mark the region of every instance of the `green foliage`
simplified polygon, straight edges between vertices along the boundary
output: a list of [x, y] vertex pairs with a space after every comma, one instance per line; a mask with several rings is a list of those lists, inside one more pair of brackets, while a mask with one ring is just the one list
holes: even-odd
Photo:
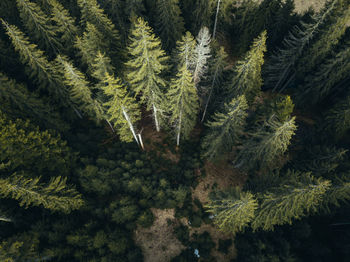
[[161, 75], [167, 67], [165, 63], [169, 59], [161, 48], [161, 43], [159, 39], [155, 37], [152, 30], [142, 18], [138, 18], [134, 25], [129, 37], [130, 41], [130, 45], [128, 46], [129, 60], [126, 64], [128, 71], [127, 78], [135, 95], [140, 95], [141, 102], [147, 104], [147, 110], [152, 110], [157, 130], [158, 132], [160, 130], [160, 126], [164, 120], [164, 97], [163, 90], [167, 84]]
[[206, 125], [209, 127], [208, 134], [203, 138], [202, 147], [204, 150], [203, 156], [212, 159], [226, 152], [231, 152], [232, 146], [238, 143], [240, 137], [243, 133], [243, 129], [245, 125], [247, 115], [249, 114], [247, 112], [248, 106], [244, 95], [232, 100], [229, 104], [225, 104], [223, 113], [218, 112], [213, 116], [213, 120], [208, 122]]
[[16, 0], [18, 9], [20, 13], [20, 16], [22, 20], [24, 25], [32, 38], [36, 40], [40, 47], [47, 51], [51, 51], [57, 54], [61, 47], [58, 40], [57, 31], [57, 27], [53, 26], [50, 19], [41, 9], [36, 3], [31, 2], [28, 0]]
[[68, 213], [81, 207], [84, 203], [79, 193], [74, 189], [67, 187], [65, 178], [58, 177], [51, 179], [47, 185], [43, 185], [39, 184], [40, 178], [26, 178], [22, 176], [14, 174], [4, 179], [0, 178], [0, 194], [4, 197], [10, 197], [19, 201], [20, 205], [25, 207], [32, 206], [42, 206], [53, 211], [60, 211]]
[[77, 107], [81, 110], [87, 115], [93, 118], [93, 120], [98, 121], [102, 120], [103, 116], [103, 110], [101, 106], [98, 101], [92, 98], [92, 93], [89, 88], [88, 83], [83, 74], [69, 62], [66, 58], [58, 56], [58, 60], [62, 65], [64, 69], [65, 84], [71, 88], [69, 90], [71, 99]]
[[292, 137], [295, 133], [297, 127], [295, 124], [295, 116], [283, 122], [278, 121], [272, 117], [268, 121], [263, 123], [255, 132], [251, 134], [251, 138], [245, 142], [235, 161], [236, 166], [245, 170], [251, 170], [257, 166], [264, 167], [269, 166], [286, 152]]
[[59, 101], [64, 105], [70, 104], [67, 97], [67, 93], [60, 81], [60, 77], [57, 73], [57, 68], [55, 68], [53, 64], [48, 61], [43, 52], [44, 51], [39, 50], [35, 44], [31, 44], [28, 38], [15, 26], [7, 24], [3, 19], [2, 22], [13, 45], [16, 51], [18, 51], [20, 55], [21, 61], [23, 64], [27, 65], [27, 74], [37, 82], [42, 89], [47, 89], [48, 93], [53, 95], [55, 99]]
[[307, 173], [303, 174], [290, 172], [286, 175], [290, 177], [290, 181], [276, 188], [271, 189], [261, 196], [261, 204], [255, 218], [252, 223], [253, 230], [256, 230], [260, 228], [264, 230], [273, 230], [276, 225], [291, 224], [293, 219], [299, 219], [316, 211], [321, 203], [324, 196], [331, 186], [331, 182], [327, 180], [323, 180], [319, 178], [315, 178]]
[[190, 70], [192, 68], [195, 61], [195, 54], [196, 42], [191, 33], [187, 31], [184, 36], [182, 36], [181, 40], [177, 41], [175, 53], [175, 63], [177, 64], [178, 68], [180, 68], [184, 65], [186, 65], [187, 70]]
[[234, 233], [241, 231], [254, 219], [258, 206], [258, 202], [255, 198], [254, 195], [249, 192], [242, 192], [237, 188], [231, 191], [226, 194], [218, 196], [210, 201], [205, 207], [208, 208], [208, 212], [212, 213], [214, 217], [214, 222], [218, 227], [221, 230]]
[[137, 141], [137, 140], [133, 126], [140, 118], [140, 110], [134, 98], [129, 96], [125, 87], [119, 78], [116, 79], [112, 76], [106, 74], [104, 81], [105, 85], [103, 88], [105, 95], [109, 96], [110, 100], [103, 105], [108, 108], [107, 112], [108, 116], [108, 120], [112, 122], [116, 128], [121, 140], [125, 142], [131, 142], [133, 138]]
[[198, 102], [198, 97], [191, 73], [186, 69], [186, 63], [180, 68], [176, 77], [172, 80], [167, 94], [168, 102], [168, 109], [171, 114], [170, 122], [173, 124], [176, 130], [177, 138], [177, 144], [179, 147], [180, 139], [181, 134], [184, 138], [184, 139], [188, 139], [190, 134], [196, 123], [196, 119], [199, 107]]
[[73, 162], [74, 157], [67, 146], [65, 142], [61, 140], [60, 136], [51, 135], [48, 131], [41, 132], [38, 127], [31, 125], [29, 121], [24, 121], [20, 120], [12, 121], [7, 118], [0, 110], [0, 126], [1, 130], [0, 135], [0, 145], [1, 149], [0, 162], [5, 163], [10, 162], [11, 172], [19, 169], [36, 174], [42, 174], [48, 171], [53, 173], [66, 175], [69, 171], [69, 165]]
[[163, 45], [165, 49], [170, 50], [176, 45], [176, 41], [180, 39], [184, 31], [185, 31], [183, 18], [181, 16], [181, 11], [179, 7], [179, 0], [157, 0], [156, 3], [156, 28], [159, 35], [162, 40]]
[[326, 129], [333, 134], [336, 139], [338, 139], [344, 136], [350, 128], [350, 96], [348, 96], [344, 99], [343, 99], [327, 112], [326, 117], [325, 126], [326, 124]]
[[261, 75], [261, 68], [264, 62], [264, 52], [266, 52], [266, 31], [264, 31], [254, 42], [249, 52], [245, 56], [244, 60], [238, 61], [235, 70], [235, 74], [232, 80], [231, 86], [230, 88], [232, 93], [236, 96], [245, 95], [247, 99], [247, 101], [251, 104], [259, 93], [263, 82]]

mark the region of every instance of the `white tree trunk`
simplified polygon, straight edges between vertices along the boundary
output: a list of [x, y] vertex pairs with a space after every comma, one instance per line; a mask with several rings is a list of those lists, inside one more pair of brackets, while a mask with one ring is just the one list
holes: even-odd
[[182, 108], [181, 110], [179, 120], [179, 125], [177, 137], [177, 146], [179, 146], [180, 142], [181, 127], [182, 121]]
[[209, 102], [212, 95], [212, 94], [214, 87], [214, 86], [216, 79], [218, 71], [217, 67], [216, 69], [212, 83], [210, 93], [206, 103], [205, 109], [203, 113], [203, 115], [201, 121], [202, 122], [203, 122], [205, 117]]
[[135, 131], [131, 121], [124, 107], [122, 107], [123, 114], [129, 125], [129, 127], [133, 135], [135, 140], [136, 140], [137, 144], [140, 145]]
[[0, 221], [7, 222], [12, 222], [12, 220], [8, 218], [0, 216]]
[[111, 122], [106, 119], [106, 121], [114, 134], [115, 131], [111, 123], [109, 123]]
[[219, 13], [221, 0], [218, 0], [217, 6], [217, 10], [216, 13], [214, 26], [213, 33], [213, 39], [215, 39], [217, 25], [218, 15]]
[[157, 133], [158, 132], [160, 131], [160, 128], [157, 115], [157, 109], [153, 103], [153, 112], [156, 126]]
[[141, 134], [139, 132], [138, 137], [139, 141], [142, 148], [144, 151], [144, 146]]

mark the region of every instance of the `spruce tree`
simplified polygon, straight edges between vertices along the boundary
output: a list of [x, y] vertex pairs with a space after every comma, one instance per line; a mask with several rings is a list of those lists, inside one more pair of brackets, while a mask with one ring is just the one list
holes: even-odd
[[53, 96], [56, 101], [60, 101], [61, 104], [66, 106], [70, 104], [67, 92], [66, 91], [61, 83], [60, 78], [56, 69], [52, 63], [48, 61], [47, 57], [44, 55], [43, 51], [39, 50], [35, 44], [31, 44], [28, 38], [15, 26], [7, 24], [3, 19], [2, 22], [13, 45], [16, 51], [18, 51], [20, 56], [21, 62], [27, 66], [26, 71], [29, 76], [37, 83], [41, 89], [45, 89]]
[[213, 120], [208, 122], [206, 125], [209, 127], [208, 134], [204, 138], [202, 143], [202, 147], [204, 150], [203, 156], [212, 159], [220, 155], [225, 152], [230, 152], [233, 145], [237, 144], [239, 137], [242, 135], [247, 115], [248, 115], [247, 111], [248, 107], [246, 100], [244, 96], [241, 96], [236, 99], [235, 97], [229, 104], [225, 104], [223, 112], [218, 112], [213, 116]]
[[115, 69], [111, 63], [111, 62], [110, 58], [100, 52], [98, 52], [94, 60], [94, 63], [91, 65], [92, 69], [92, 75], [95, 79], [99, 80], [102, 85], [105, 78], [106, 73], [107, 74], [112, 75]]
[[211, 84], [209, 88], [209, 93], [207, 97], [204, 99], [206, 100], [202, 118], [201, 120], [202, 122], [204, 121], [209, 104], [212, 97], [213, 96], [214, 88], [218, 86], [222, 77], [224, 70], [228, 63], [227, 62], [227, 55], [223, 47], [218, 48], [220, 49], [214, 49], [214, 54], [212, 60], [209, 65], [209, 81], [211, 81]]
[[337, 139], [339, 139], [343, 137], [347, 132], [350, 128], [350, 96], [348, 96], [344, 99], [343, 99], [337, 103], [334, 107], [329, 110], [326, 114], [325, 128]]
[[47, 185], [39, 184], [40, 178], [27, 178], [21, 175], [13, 174], [6, 178], [0, 178], [0, 196], [7, 198], [9, 197], [18, 200], [21, 206], [27, 207], [32, 206], [42, 206], [53, 211], [60, 211], [68, 213], [73, 210], [79, 209], [84, 204], [80, 194], [74, 188], [69, 188], [66, 184], [66, 178], [57, 177], [50, 180]]
[[172, 79], [167, 95], [168, 101], [168, 109], [171, 113], [170, 122], [174, 125], [176, 134], [177, 146], [179, 146], [180, 142], [180, 138], [182, 135], [184, 139], [188, 139], [190, 134], [196, 123], [197, 115], [199, 108], [198, 101], [198, 97], [193, 78], [191, 74], [188, 70], [185, 63], [184, 63], [177, 74], [176, 78]]
[[75, 47], [79, 50], [79, 54], [84, 65], [88, 65], [89, 71], [92, 71], [92, 63], [93, 65], [95, 59], [99, 52], [104, 53], [108, 51], [108, 46], [104, 40], [102, 33], [100, 33], [94, 25], [88, 22], [86, 24], [86, 31], [84, 32], [82, 37], [78, 37], [76, 38]]
[[244, 143], [243, 147], [237, 156], [235, 162], [236, 166], [245, 170], [250, 170], [256, 167], [267, 167], [273, 163], [277, 158], [282, 156], [286, 152], [292, 137], [295, 133], [297, 127], [295, 124], [295, 116], [283, 122], [278, 121], [272, 117], [255, 131], [255, 133], [252, 133], [250, 139]]
[[256, 216], [252, 222], [252, 227], [254, 231], [258, 229], [269, 230], [274, 230], [275, 226], [287, 224], [291, 224], [294, 219], [299, 219], [312, 213], [317, 211], [327, 191], [331, 187], [331, 182], [327, 180], [317, 179], [313, 177], [310, 173], [300, 173], [289, 171], [287, 176], [291, 177], [290, 181], [276, 188], [271, 189], [267, 192], [261, 195], [261, 202]]
[[156, 3], [156, 28], [159, 35], [162, 40], [163, 45], [166, 50], [170, 50], [176, 45], [176, 41], [180, 39], [184, 31], [185, 31], [183, 18], [181, 16], [181, 11], [179, 7], [179, 0], [157, 0]]
[[20, 12], [20, 16], [29, 34], [38, 44], [42, 48], [47, 51], [51, 51], [56, 53], [60, 50], [61, 46], [57, 38], [57, 27], [53, 26], [50, 19], [41, 9], [36, 3], [31, 2], [28, 0], [16, 0], [18, 8]]
[[197, 38], [197, 44], [195, 50], [195, 59], [193, 67], [193, 72], [194, 84], [198, 84], [202, 77], [206, 72], [207, 68], [207, 61], [209, 57], [210, 59], [210, 50], [211, 52], [210, 44], [211, 38], [209, 33], [209, 29], [207, 27], [203, 27], [199, 32]]
[[327, 25], [325, 29], [321, 30], [319, 38], [312, 45], [307, 51], [305, 55], [301, 58], [296, 70], [298, 74], [303, 77], [313, 69], [318, 67], [319, 65], [329, 53], [331, 53], [334, 48], [339, 42], [345, 33], [346, 29], [349, 27], [350, 19], [350, 8], [349, 3], [344, 3], [344, 1], [334, 1], [337, 3], [334, 13], [333, 11], [334, 19], [332, 16], [326, 24]]
[[349, 174], [346, 174], [342, 176], [336, 176], [333, 180], [332, 186], [327, 192], [323, 199], [321, 208], [326, 211], [330, 212], [332, 206], [339, 207], [343, 202], [348, 203], [350, 199], [350, 183]]
[[157, 131], [160, 131], [160, 127], [163, 121], [164, 101], [163, 89], [165, 88], [166, 83], [162, 76], [162, 74], [167, 67], [165, 63], [169, 59], [161, 48], [161, 43], [159, 39], [155, 37], [152, 30], [142, 18], [138, 18], [134, 26], [130, 36], [130, 44], [128, 47], [128, 51], [130, 59], [126, 64], [128, 71], [127, 78], [135, 95], [140, 95], [141, 102], [146, 103], [148, 110], [152, 110], [153, 115]]
[[227, 232], [234, 233], [242, 231], [250, 222], [254, 219], [256, 211], [258, 207], [258, 202], [254, 196], [254, 195], [249, 192], [243, 192], [238, 188], [237, 188], [225, 194], [221, 194], [213, 199], [212, 198], [205, 207], [209, 210], [206, 211], [213, 214], [214, 218], [214, 222], [220, 230]]
[[261, 69], [264, 62], [264, 54], [266, 51], [266, 31], [264, 31], [254, 42], [251, 47], [250, 51], [246, 54], [244, 59], [238, 62], [234, 70], [235, 72], [230, 88], [235, 96], [245, 95], [249, 103], [252, 103], [259, 92], [263, 82], [261, 74]]
[[98, 122], [103, 119], [103, 110], [100, 104], [97, 100], [93, 99], [92, 95], [93, 95], [89, 87], [89, 84], [84, 75], [76, 68], [64, 57], [58, 56], [58, 60], [62, 65], [64, 69], [64, 78], [65, 78], [64, 82], [69, 88], [70, 97], [73, 102], [78, 108], [89, 116], [94, 120]]
[[296, 70], [295, 68], [297, 63], [302, 56], [309, 43], [312, 41], [319, 31], [320, 27], [322, 27], [334, 10], [337, 2], [343, 0], [333, 0], [330, 4], [325, 6], [323, 10], [315, 15], [310, 23], [303, 23], [301, 27], [296, 27], [294, 31], [289, 33], [289, 34], [283, 41], [284, 47], [277, 52], [271, 59], [266, 69], [267, 77], [266, 84], [275, 91], [281, 92], [288, 87], [294, 81], [296, 74]]
[[196, 42], [191, 33], [187, 31], [183, 37], [177, 43], [176, 49], [175, 52], [175, 62], [178, 66], [178, 69], [182, 67], [185, 63], [187, 70], [191, 70], [192, 71], [193, 66], [195, 62], [195, 58], [196, 54], [195, 55]]
[[66, 10], [62, 4], [55, 0], [44, 0], [48, 2], [51, 7], [51, 20], [56, 24], [57, 28], [57, 32], [60, 36], [61, 42], [65, 47], [65, 49], [70, 49], [70, 47], [74, 42], [79, 32], [78, 28], [75, 24], [75, 20], [71, 17], [68, 11], [69, 10]]
[[105, 85], [101, 87], [103, 87], [104, 92], [106, 96], [110, 97], [110, 100], [103, 105], [107, 107], [108, 120], [113, 123], [116, 128], [121, 140], [125, 142], [131, 142], [133, 138], [139, 145], [139, 140], [134, 127], [135, 123], [140, 120], [141, 113], [139, 107], [134, 98], [131, 97], [127, 92], [126, 87], [122, 83], [122, 82], [119, 78], [115, 79], [113, 76], [106, 74], [104, 81]]
[[[109, 55], [116, 63], [113, 65], [115, 66], [119, 65], [121, 53], [120, 52], [120, 40], [119, 33], [112, 22], [100, 7], [96, 0], [77, 0], [79, 6], [81, 10], [81, 17], [84, 24], [90, 23], [94, 25], [98, 31], [102, 33], [103, 37], [104, 43], [109, 47]], [[105, 52], [104, 49], [100, 51]]]
[[13, 119], [20, 118], [29, 118], [33, 121], [40, 124], [42, 126], [49, 128], [54, 128], [60, 130], [65, 130], [69, 127], [60, 119], [58, 114], [54, 112], [51, 106], [43, 102], [36, 93], [31, 92], [22, 84], [17, 83], [15, 80], [9, 78], [0, 72], [0, 103], [2, 107], [1, 110]]
[[193, 20], [191, 24], [193, 33], [194, 32], [198, 32], [202, 27], [211, 27], [211, 17], [214, 11], [215, 7], [215, 1], [209, 0], [195, 0], [195, 8], [192, 12]]

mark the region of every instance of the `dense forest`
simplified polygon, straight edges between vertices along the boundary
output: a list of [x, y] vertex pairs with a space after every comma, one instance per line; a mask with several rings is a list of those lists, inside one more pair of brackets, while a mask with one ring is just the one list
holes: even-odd
[[0, 0], [0, 261], [15, 262], [53, 261], [75, 262], [144, 261], [148, 262], [225, 261], [251, 262], [348, 261], [350, 253], [350, 89], [350, 0], [309, 1], [289, 0]]

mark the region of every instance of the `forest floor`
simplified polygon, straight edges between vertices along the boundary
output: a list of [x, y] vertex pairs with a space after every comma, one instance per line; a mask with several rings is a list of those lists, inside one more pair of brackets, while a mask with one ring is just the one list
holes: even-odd
[[297, 13], [302, 13], [306, 12], [311, 6], [315, 11], [319, 11], [324, 5], [326, 1], [327, 0], [295, 0], [295, 9]]

